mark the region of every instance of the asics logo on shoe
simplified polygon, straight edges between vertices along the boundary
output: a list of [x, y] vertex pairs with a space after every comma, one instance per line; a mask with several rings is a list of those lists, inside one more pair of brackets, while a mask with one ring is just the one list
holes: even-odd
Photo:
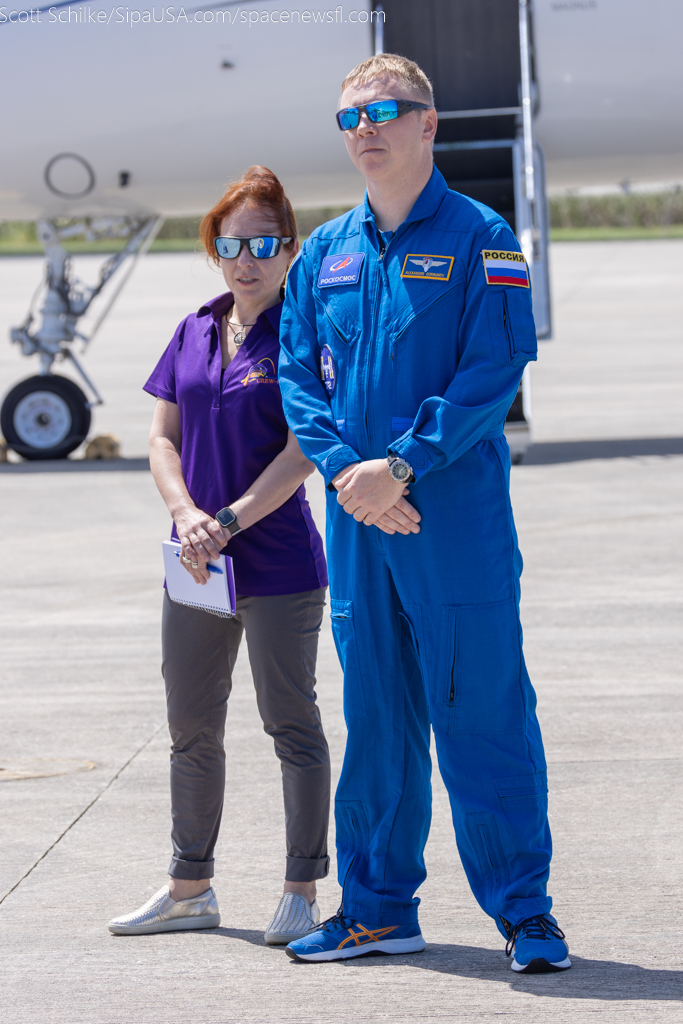
[[360, 923], [355, 926], [358, 930], [354, 931], [353, 926], [349, 929], [349, 933], [345, 939], [336, 947], [339, 949], [354, 941], [356, 945], [361, 945], [370, 942], [376, 942], [387, 936], [392, 932], [396, 930], [397, 926], [393, 926], [372, 930], [367, 928]]

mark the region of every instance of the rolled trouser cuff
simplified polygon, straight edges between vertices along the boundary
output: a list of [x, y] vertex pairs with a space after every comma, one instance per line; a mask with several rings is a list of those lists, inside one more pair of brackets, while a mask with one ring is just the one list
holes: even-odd
[[303, 858], [286, 856], [286, 865], [285, 880], [296, 882], [309, 882], [327, 877], [329, 872], [330, 858], [327, 856], [320, 858]]
[[187, 880], [200, 880], [213, 877], [215, 861], [212, 859], [205, 862], [184, 860], [173, 856], [168, 871], [169, 876], [176, 879]]

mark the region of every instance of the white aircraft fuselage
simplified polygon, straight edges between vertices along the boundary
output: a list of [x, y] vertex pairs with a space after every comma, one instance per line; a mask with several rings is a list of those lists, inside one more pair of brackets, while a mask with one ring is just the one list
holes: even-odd
[[[3, 154], [0, 163], [0, 217], [12, 219], [136, 212], [168, 216], [204, 213], [218, 199], [227, 182], [255, 162], [271, 167], [281, 178], [294, 204], [298, 208], [353, 204], [363, 196], [363, 180], [350, 163], [334, 117], [341, 80], [351, 67], [372, 54], [373, 38], [367, 0], [352, 0], [353, 5], [303, 7], [270, 0], [214, 8], [175, 5], [104, 6], [101, 0], [31, 11], [15, 1], [0, 7], [0, 87], [5, 98], [0, 115]], [[677, 51], [683, 27], [683, 3], [673, 0], [535, 0], [534, 29], [540, 108], [535, 128], [546, 155], [549, 187], [683, 180], [683, 64]]]

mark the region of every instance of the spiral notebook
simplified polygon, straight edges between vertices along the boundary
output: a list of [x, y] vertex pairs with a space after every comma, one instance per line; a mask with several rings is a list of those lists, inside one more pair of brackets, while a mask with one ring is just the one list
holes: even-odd
[[164, 540], [162, 544], [167, 589], [169, 596], [174, 602], [201, 609], [222, 617], [234, 617], [236, 608], [235, 587], [232, 560], [229, 556], [221, 555], [218, 561], [210, 562], [210, 578], [205, 585], [197, 584], [181, 563], [180, 556], [181, 546], [177, 541]]

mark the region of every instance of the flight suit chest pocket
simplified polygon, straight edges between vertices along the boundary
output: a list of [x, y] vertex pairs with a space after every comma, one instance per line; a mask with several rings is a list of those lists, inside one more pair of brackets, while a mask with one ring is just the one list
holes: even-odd
[[507, 290], [490, 285], [486, 295], [486, 309], [491, 347], [491, 356], [494, 363], [505, 365], [524, 365], [527, 361], [537, 359], [537, 345], [535, 327], [531, 310], [531, 301], [529, 291], [520, 289]]
[[338, 655], [344, 675], [344, 689], [343, 694], [344, 714], [347, 724], [350, 720], [364, 717], [367, 713], [363, 682], [361, 674], [355, 627], [353, 602], [349, 600], [330, 599], [330, 614], [333, 636]]
[[363, 320], [362, 310], [359, 296], [353, 295], [341, 297], [334, 295], [326, 296], [326, 301], [319, 300], [318, 309], [318, 329], [319, 337], [332, 335], [333, 339], [340, 341], [346, 349], [351, 349], [360, 338], [362, 332], [361, 327]]

